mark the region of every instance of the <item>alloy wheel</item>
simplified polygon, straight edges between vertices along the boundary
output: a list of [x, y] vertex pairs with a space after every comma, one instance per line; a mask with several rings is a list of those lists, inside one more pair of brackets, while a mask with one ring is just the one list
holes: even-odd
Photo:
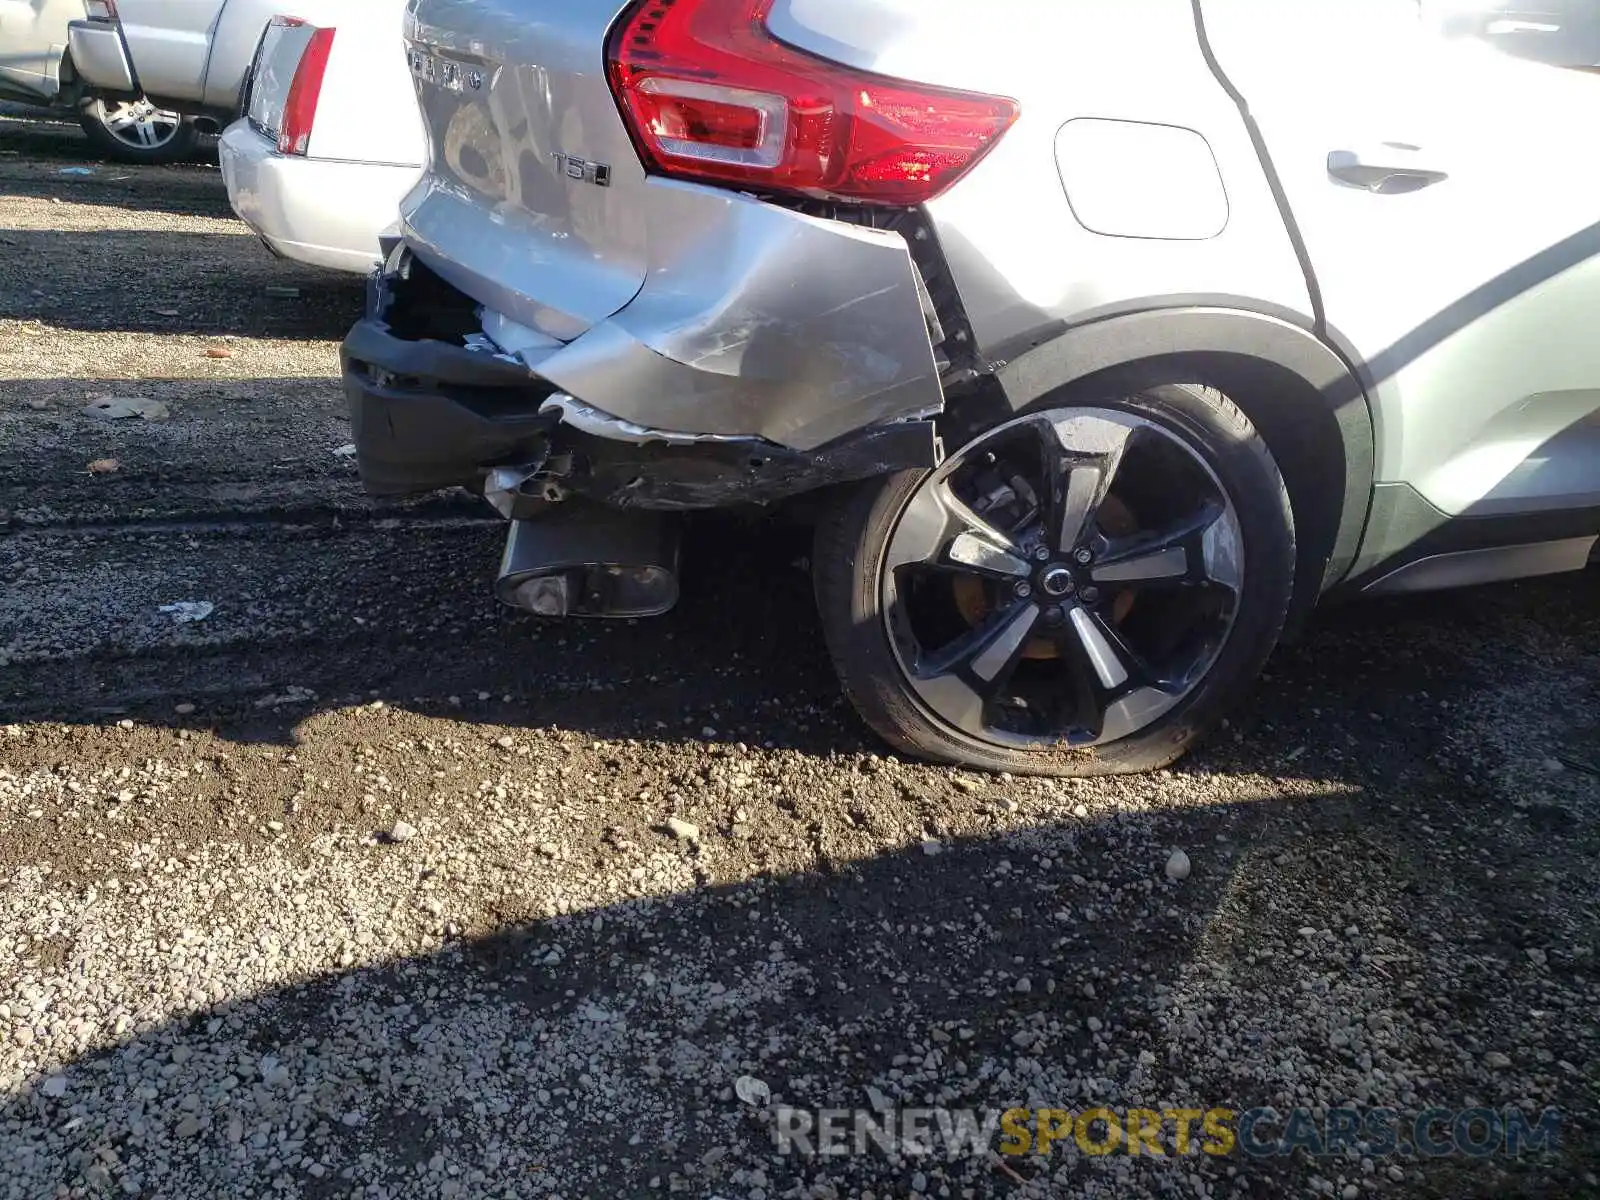
[[159, 110], [146, 99], [105, 104], [104, 109], [104, 125], [113, 137], [124, 144], [137, 150], [156, 150], [170, 143], [177, 134], [181, 124], [181, 117], [176, 113]]
[[1201, 453], [1182, 433], [1137, 413], [1108, 408], [1061, 408], [1030, 414], [994, 428], [957, 452], [923, 481], [907, 502], [889, 539], [879, 582], [883, 611], [896, 660], [916, 697], [935, 718], [972, 738], [1012, 748], [1099, 745], [1127, 737], [1157, 721], [1192, 692], [1215, 662], [1234, 623], [1243, 583], [1243, 538], [1232, 500]]

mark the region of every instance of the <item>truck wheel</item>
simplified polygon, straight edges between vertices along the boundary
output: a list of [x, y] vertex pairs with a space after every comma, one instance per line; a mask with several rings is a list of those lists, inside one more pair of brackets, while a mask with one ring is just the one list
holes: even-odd
[[192, 120], [175, 113], [156, 109], [148, 100], [134, 101], [90, 101], [80, 109], [80, 123], [90, 142], [107, 157], [130, 163], [161, 164], [183, 160], [194, 151], [199, 135]]
[[974, 437], [933, 471], [904, 471], [861, 486], [824, 517], [816, 532], [815, 586], [829, 647], [846, 692], [865, 721], [892, 745], [919, 757], [1017, 773], [1087, 775], [1151, 770], [1175, 761], [1240, 698], [1276, 644], [1289, 604], [1295, 565], [1294, 521], [1285, 487], [1268, 448], [1243, 413], [1214, 389], [1161, 385], [1087, 407], [1049, 400]]

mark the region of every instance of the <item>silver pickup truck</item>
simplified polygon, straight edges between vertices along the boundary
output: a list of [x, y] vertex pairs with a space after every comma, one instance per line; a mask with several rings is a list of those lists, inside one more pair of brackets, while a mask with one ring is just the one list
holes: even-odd
[[74, 112], [91, 141], [108, 156], [148, 162], [170, 161], [187, 153], [193, 146], [196, 133], [190, 122], [175, 112], [161, 110], [141, 97], [103, 98], [81, 76], [68, 49], [70, 25], [101, 6], [81, 0], [0, 0], [0, 99]]
[[332, 23], [326, 19], [341, 6], [326, 0], [154, 0], [87, 0], [87, 14], [70, 24], [69, 42], [71, 62], [84, 87], [111, 105], [121, 105], [143, 117], [162, 112], [182, 114], [155, 131], [158, 142], [140, 156], [147, 161], [165, 161], [188, 153], [198, 132], [218, 132], [241, 114], [245, 81], [267, 25], [281, 11], [314, 23]]

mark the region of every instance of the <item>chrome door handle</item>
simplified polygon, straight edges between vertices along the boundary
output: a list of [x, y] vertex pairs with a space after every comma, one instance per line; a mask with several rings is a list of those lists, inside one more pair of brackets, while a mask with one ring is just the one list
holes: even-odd
[[1401, 194], [1418, 190], [1447, 179], [1449, 172], [1414, 161], [1415, 148], [1405, 144], [1385, 142], [1372, 150], [1364, 151], [1341, 149], [1330, 151], [1327, 157], [1327, 168], [1329, 175], [1340, 182], [1378, 194]]

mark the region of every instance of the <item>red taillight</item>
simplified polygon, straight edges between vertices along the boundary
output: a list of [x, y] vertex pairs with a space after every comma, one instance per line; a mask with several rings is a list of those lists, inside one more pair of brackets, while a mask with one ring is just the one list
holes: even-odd
[[336, 31], [332, 28], [318, 28], [312, 32], [299, 62], [288, 92], [279, 129], [278, 151], [282, 154], [303, 156], [307, 154], [321, 89]]
[[950, 186], [988, 151], [1019, 115], [1011, 99], [942, 89], [885, 78], [820, 59], [776, 40], [764, 25], [773, 0], [640, 0], [618, 25], [609, 44], [608, 67], [612, 87], [647, 167], [675, 176], [858, 202], [906, 205], [922, 204]]

